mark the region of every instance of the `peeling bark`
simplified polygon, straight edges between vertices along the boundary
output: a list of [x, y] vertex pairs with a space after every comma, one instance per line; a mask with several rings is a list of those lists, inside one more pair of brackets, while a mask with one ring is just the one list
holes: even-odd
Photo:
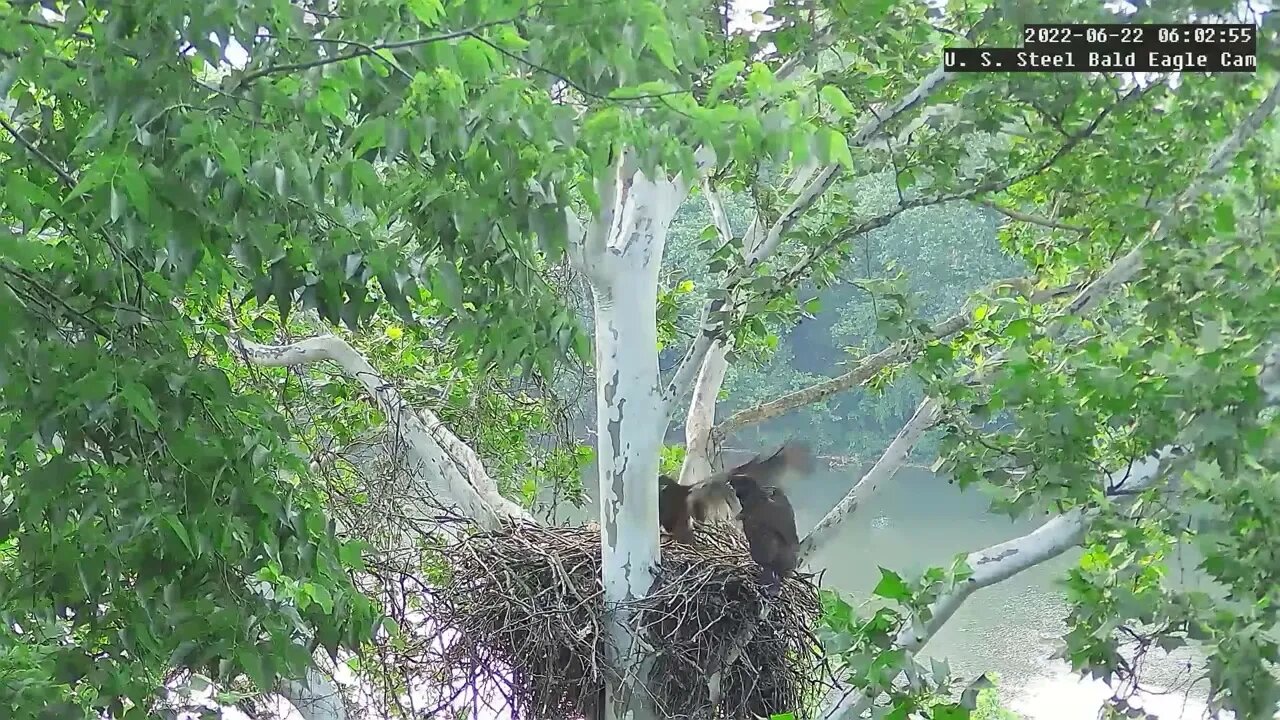
[[650, 659], [635, 627], [634, 604], [650, 592], [659, 555], [657, 475], [661, 445], [669, 419], [669, 407], [661, 387], [658, 372], [656, 307], [658, 276], [669, 224], [689, 189], [681, 180], [651, 179], [634, 170], [627, 152], [618, 160], [615, 177], [603, 181], [600, 196], [607, 208], [583, 231], [581, 247], [575, 250], [575, 258], [590, 281], [594, 300], [597, 394], [597, 448], [604, 604], [604, 643], [607, 663], [605, 720], [643, 720], [660, 717], [643, 688]]

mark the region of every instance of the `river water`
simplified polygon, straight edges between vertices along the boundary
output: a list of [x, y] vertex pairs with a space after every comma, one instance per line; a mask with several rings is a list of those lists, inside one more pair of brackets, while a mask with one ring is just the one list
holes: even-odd
[[[970, 679], [985, 671], [999, 676], [999, 693], [1004, 705], [1030, 720], [1095, 720], [1111, 690], [1100, 681], [1081, 681], [1063, 662], [1052, 659], [1064, 630], [1067, 609], [1059, 583], [1079, 556], [1076, 550], [974, 594], [926, 647], [923, 655], [947, 660], [955, 677]], [[986, 499], [976, 490], [964, 491], [922, 468], [906, 468], [859, 507], [812, 563], [813, 571], [823, 571], [823, 585], [843, 592], [855, 604], [868, 600], [880, 576], [879, 565], [907, 576], [933, 566], [949, 566], [954, 556], [1002, 542], [1032, 531], [1044, 518], [1013, 519], [988, 512]], [[1198, 720], [1205, 717], [1205, 683], [1192, 684], [1203, 662], [1185, 648], [1170, 656], [1151, 654], [1143, 667], [1143, 693], [1130, 701], [1165, 720]], [[787, 488], [802, 535], [820, 519], [860, 477], [861, 468], [853, 467], [818, 474]], [[1193, 576], [1194, 559], [1180, 558], [1170, 574], [1174, 580]], [[595, 503], [571, 515], [595, 519]]]
[[[1073, 551], [973, 595], [925, 648], [925, 655], [947, 660], [956, 676], [972, 678], [985, 671], [998, 673], [1000, 696], [1008, 707], [1033, 720], [1093, 720], [1110, 691], [1102, 682], [1080, 682], [1064, 663], [1051, 660], [1064, 631], [1067, 610], [1059, 584], [1079, 554]], [[825, 549], [815, 557], [814, 570], [825, 570], [824, 583], [856, 599], [867, 599], [880, 576], [878, 565], [906, 574], [919, 572], [931, 566], [948, 566], [955, 556], [1005, 541], [1033, 530], [1044, 518], [1014, 520], [988, 512], [986, 499], [975, 490], [963, 491], [926, 470], [907, 468], [862, 505]], [[1204, 683], [1191, 686], [1201, 662], [1188, 649], [1170, 656], [1149, 656], [1143, 672], [1144, 686], [1156, 691], [1142, 695], [1142, 706], [1165, 720], [1204, 718]], [[813, 492], [791, 491], [801, 532], [816, 523], [856, 479], [858, 469], [811, 478]], [[1188, 583], [1196, 561], [1181, 557], [1171, 575]]]

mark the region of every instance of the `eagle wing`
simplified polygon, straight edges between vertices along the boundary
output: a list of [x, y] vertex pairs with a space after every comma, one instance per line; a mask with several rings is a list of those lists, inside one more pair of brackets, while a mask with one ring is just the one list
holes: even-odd
[[727, 522], [735, 520], [741, 512], [742, 506], [733, 488], [723, 478], [714, 478], [693, 485], [690, 489], [688, 499], [690, 515], [696, 522]]

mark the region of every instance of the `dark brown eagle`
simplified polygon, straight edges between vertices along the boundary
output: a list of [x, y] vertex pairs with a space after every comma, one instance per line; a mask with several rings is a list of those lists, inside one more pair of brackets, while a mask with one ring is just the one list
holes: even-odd
[[682, 485], [668, 476], [660, 476], [659, 515], [661, 526], [679, 542], [693, 544], [692, 522], [711, 522], [737, 519], [747, 540], [752, 559], [762, 568], [761, 579], [773, 595], [781, 590], [781, 580], [797, 568], [800, 545], [792, 507], [784, 492], [776, 485], [786, 471], [809, 472], [812, 468], [812, 457], [807, 447], [798, 443], [788, 443], [770, 456], [758, 456], [720, 475], [690, 486]]

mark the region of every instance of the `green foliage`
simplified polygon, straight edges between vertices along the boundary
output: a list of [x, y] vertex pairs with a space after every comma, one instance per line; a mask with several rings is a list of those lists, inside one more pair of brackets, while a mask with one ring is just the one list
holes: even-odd
[[[766, 128], [793, 124], [801, 141], [814, 132], [793, 89], [762, 62], [713, 71], [714, 94], [696, 99], [687, 78], [708, 68], [704, 18], [694, 3], [563, 4], [355, 2], [332, 14], [274, 0], [248, 3], [143, 2], [130, 5], [73, 1], [0, 4], [4, 122], [0, 136], [0, 252], [4, 300], [13, 307], [0, 354], [2, 443], [0, 538], [13, 549], [1, 567], [0, 605], [33, 648], [53, 648], [37, 662], [57, 666], [32, 703], [92, 686], [94, 710], [142, 712], [171, 671], [197, 667], [222, 684], [246, 676], [261, 689], [301, 672], [313, 646], [357, 648], [374, 627], [373, 607], [350, 584], [360, 554], [340, 542], [320, 509], [320, 490], [359, 493], [348, 476], [313, 484], [308, 460], [282, 414], [301, 393], [332, 403], [311, 412], [299, 442], [348, 444], [379, 419], [353, 400], [350, 386], [307, 371], [301, 384], [238, 371], [226, 339], [254, 309], [253, 333], [275, 330], [260, 310], [273, 306], [281, 329], [303, 313], [352, 328], [368, 327], [384, 305], [396, 311], [418, 345], [393, 345], [394, 337], [357, 343], [396, 380], [415, 379], [407, 393], [465, 431], [512, 493], [531, 501], [539, 486], [577, 471], [585, 453], [564, 447], [534, 457], [529, 448], [559, 430], [554, 403], [509, 375], [553, 384], [557, 359], [589, 357], [588, 342], [548, 277], [564, 258], [567, 209], [599, 206], [590, 179], [605, 173], [623, 144], [638, 149], [641, 169], [689, 170], [694, 144], [705, 140], [727, 164], [781, 154], [807, 159], [805, 143]], [[68, 631], [75, 644], [49, 646]]]
[[667, 445], [662, 447], [660, 462], [660, 474], [665, 474], [674, 477], [678, 477], [682, 468], [686, 452], [685, 447], [681, 445], [671, 446]]
[[[31, 698], [65, 687], [98, 709], [143, 708], [171, 667], [194, 667], [219, 678], [243, 674], [265, 689], [278, 674], [299, 674], [317, 644], [331, 651], [366, 639], [376, 617], [370, 601], [355, 591], [347, 570], [359, 561], [359, 552], [349, 554], [322, 511], [318, 497], [302, 482], [307, 465], [286, 442], [289, 426], [260, 396], [234, 394], [227, 374], [194, 358], [191, 326], [174, 305], [132, 303], [147, 286], [166, 288], [164, 278], [108, 266], [76, 254], [73, 244], [9, 239], [0, 250], [1, 256], [25, 262], [25, 269], [9, 268], [9, 281], [0, 288], [10, 309], [1, 344], [0, 467], [0, 541], [12, 549], [0, 561], [0, 603], [6, 622], [22, 629], [21, 647], [36, 648], [55, 686], [30, 688]], [[304, 595], [283, 596], [274, 592], [287, 584], [302, 588]], [[41, 703], [23, 696], [16, 707], [35, 707]], [[77, 639], [72, 645], [54, 641], [66, 634]]]
[[[1000, 490], [999, 508], [1017, 516], [1038, 508], [1099, 510], [1081, 566], [1071, 573], [1068, 595], [1073, 604], [1065, 655], [1076, 669], [1099, 676], [1124, 675], [1145, 649], [1198, 640], [1207, 654], [1213, 703], [1248, 717], [1273, 713], [1277, 695], [1267, 666], [1277, 658], [1275, 643], [1252, 629], [1275, 624], [1268, 597], [1277, 579], [1261, 559], [1276, 551], [1254, 508], [1268, 507], [1279, 466], [1273, 445], [1277, 426], [1257, 381], [1262, 353], [1280, 329], [1276, 308], [1277, 237], [1267, 217], [1277, 198], [1270, 144], [1259, 139], [1247, 143], [1216, 191], [1167, 220], [1169, 232], [1142, 252], [1144, 269], [1125, 294], [1084, 319], [1058, 322], [1014, 297], [986, 305], [974, 329], [925, 362], [931, 391], [957, 411], [940, 446], [945, 469], [963, 485], [980, 483]], [[1048, 174], [1018, 186], [1021, 197], [1055, 193], [1066, 178], [1107, 191], [1106, 202], [1081, 199], [1063, 219], [1094, 229], [1074, 243], [1052, 242], [1044, 235], [1015, 235], [1006, 240], [1045, 278], [1077, 277], [1083, 269], [1105, 267], [1147, 233], [1160, 211], [1144, 197], [1177, 195], [1204, 163], [1205, 148], [1215, 148], [1256, 103], [1257, 89], [1245, 83], [1188, 81], [1173, 91], [1163, 86], [1148, 91], [1142, 101], [1158, 109], [1178, 107], [1151, 126], [1119, 115], [1115, 125], [1135, 137], [1173, 128], [1173, 118], [1215, 118], [1188, 128], [1189, 139], [1155, 149], [1137, 140], [1123, 144], [1124, 165], [1100, 149], [1078, 153]], [[1100, 483], [1098, 469], [1122, 467], [1171, 443], [1189, 453], [1164, 471], [1152, 489], [1128, 492], [1121, 477]], [[1229, 598], [1230, 611], [1202, 591], [1178, 587], [1168, 577], [1170, 549], [1181, 542], [1204, 548], [1203, 570]], [[1005, 412], [1012, 424], [976, 429], [969, 413], [983, 419]], [[983, 373], [985, 386], [955, 382], [972, 371]], [[1136, 651], [1124, 639], [1142, 638]], [[1000, 363], [986, 361], [1000, 351]]]
[[[350, 446], [382, 422], [351, 385], [319, 371], [251, 373], [230, 352], [233, 331], [286, 337], [342, 323], [379, 370], [476, 446], [506, 491], [530, 504], [547, 483], [579, 498], [573, 475], [590, 453], [567, 440], [564, 366], [591, 358], [564, 272], [568, 210], [598, 211], [595, 181], [630, 147], [643, 171], [690, 171], [698, 145], [712, 149], [733, 236], [722, 239], [699, 210], [676, 218], [659, 303], [663, 349], [687, 341], [703, 301], [726, 299], [737, 364], [727, 383], [731, 411], [831, 374], [838, 355], [873, 353], [897, 338], [917, 338], [993, 279], [1028, 270], [1039, 288], [1090, 280], [1137, 243], [1261, 94], [1253, 75], [1185, 76], [1137, 90], [1110, 76], [1008, 73], [959, 76], [871, 138], [855, 136], [869, 108], [879, 113], [936, 68], [939, 49], [970, 30], [982, 45], [1013, 44], [1019, 23], [1115, 20], [1103, 3], [968, 3], [935, 17], [916, 0], [831, 4], [773, 3], [774, 25], [754, 38], [720, 33], [711, 2], [352, 1], [331, 12], [281, 0], [0, 2], [0, 295], [9, 313], [0, 330], [0, 666], [15, 715], [143, 717], [165, 680], [184, 669], [263, 690], [301, 670], [317, 647], [360, 649], [377, 625], [375, 606], [353, 587], [361, 545], [340, 540], [321, 500], [369, 494], [353, 471], [312, 472], [317, 446]], [[942, 466], [960, 482], [996, 490], [1001, 510], [1088, 508], [1099, 517], [1067, 589], [1073, 604], [1066, 654], [1076, 668], [1101, 674], [1127, 668], [1117, 632], [1148, 632], [1158, 646], [1193, 640], [1207, 647], [1215, 703], [1252, 718], [1274, 709], [1276, 645], [1259, 630], [1275, 625], [1276, 418], [1256, 386], [1260, 352], [1278, 326], [1277, 142], [1252, 140], [1209, 199], [1191, 198], [1123, 298], [1085, 319], [1060, 322], [1016, 293], [982, 299], [962, 333], [927, 345], [919, 361], [804, 411], [810, 427], [842, 420], [857, 432], [810, 433], [814, 446], [862, 456], [879, 450], [924, 391], [943, 401]], [[855, 687], [890, 693], [897, 716], [967, 717], [976, 707], [940, 701], [951, 682], [945, 664], [915, 669], [931, 680], [905, 694], [891, 684], [911, 659], [892, 639], [969, 571], [960, 564], [908, 578], [885, 569], [869, 617], [828, 594], [824, 640]], [[741, 269], [748, 216], [772, 225], [796, 198], [782, 179], [808, 162], [841, 168], [830, 191], [788, 230], [767, 262]], [[1193, 449], [1171, 482], [1125, 500], [1097, 483], [1098, 470], [1174, 442]], [[1164, 560], [1175, 543], [1195, 543], [1228, 602], [1167, 585]], [[1058, 227], [1006, 224], [993, 247], [994, 217], [968, 204], [981, 199], [1050, 211]], [[1221, 2], [1172, 2], [1141, 11], [1144, 22], [1176, 22], [1226, 10]], [[1262, 66], [1275, 59], [1274, 29], [1266, 31]], [[831, 53], [808, 52], [818, 36], [832, 37]], [[663, 469], [678, 469], [679, 452], [666, 450]]]
[[[895, 644], [895, 636], [912, 622], [910, 616], [915, 613], [919, 622], [928, 616], [921, 614], [940, 590], [944, 591], [968, 577], [968, 570], [958, 562], [949, 575], [939, 568], [929, 569], [918, 580], [908, 581], [892, 571], [881, 568], [882, 577], [873, 594], [888, 601], [867, 614], [834, 591], [822, 589], [818, 637], [829, 657], [859, 690], [889, 695], [885, 710], [893, 717], [931, 717], [940, 720], [970, 719], [975, 720], [1019, 720], [1019, 716], [1000, 705], [995, 676], [984, 675], [964, 689], [957, 689], [946, 661], [931, 660], [925, 667]], [[894, 686], [891, 681], [908, 665], [914, 667], [915, 687]]]

